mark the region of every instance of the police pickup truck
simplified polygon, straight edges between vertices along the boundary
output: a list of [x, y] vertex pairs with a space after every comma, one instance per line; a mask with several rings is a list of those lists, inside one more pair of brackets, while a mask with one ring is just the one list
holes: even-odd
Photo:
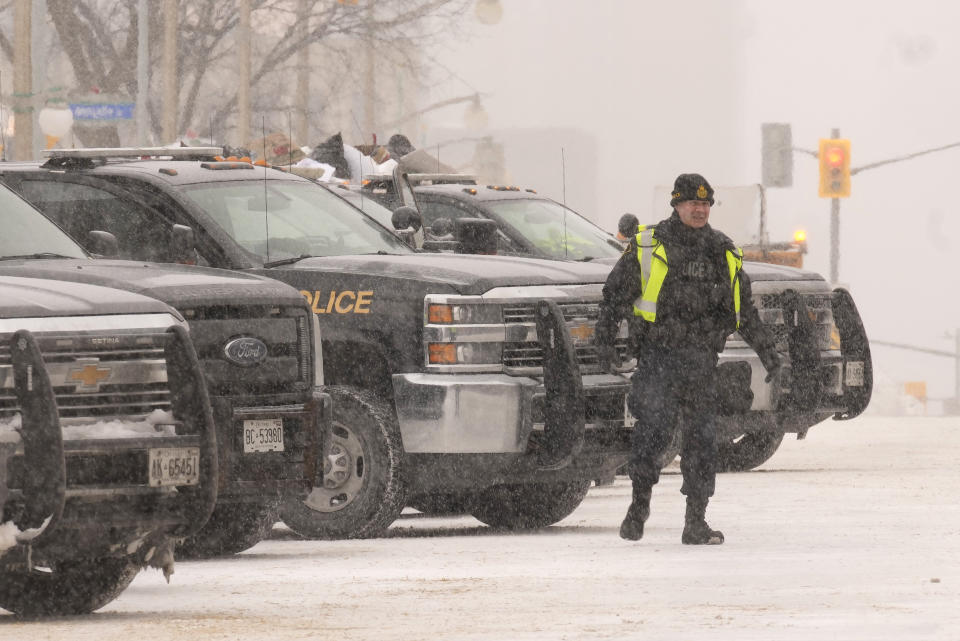
[[[265, 274], [294, 286], [308, 302], [322, 329], [325, 382], [334, 402], [334, 417], [322, 480], [305, 501], [288, 501], [282, 513], [284, 521], [299, 534], [317, 537], [369, 537], [383, 532], [407, 505], [426, 507], [454, 498], [484, 523], [507, 528], [541, 527], [563, 519], [580, 504], [593, 480], [610, 474], [627, 459], [630, 429], [625, 423], [626, 376], [601, 373], [590, 339], [608, 266], [521, 258], [415, 253], [392, 233], [325, 187], [281, 171], [215, 156], [219, 149], [183, 150], [56, 150], [45, 164], [6, 164], [0, 168], [2, 179], [83, 241], [93, 229], [111, 231], [119, 241], [121, 256], [135, 259], [192, 255], [200, 264]], [[158, 233], [176, 224], [193, 230], [195, 243], [188, 246], [186, 237]], [[110, 218], [93, 226], [79, 212], [110, 212]], [[136, 242], [132, 231], [155, 228], [150, 244]], [[173, 158], [177, 153], [208, 154], [203, 160]]]
[[[43, 193], [54, 199], [43, 202], [57, 216], [69, 211], [66, 227], [100, 251], [118, 242], [108, 229], [112, 229], [125, 242], [138, 245], [138, 261], [93, 260], [67, 234], [5, 186], [0, 186], [0, 218], [5, 232], [0, 238], [0, 275], [50, 279], [122, 289], [157, 298], [174, 307], [186, 319], [200, 361], [218, 429], [218, 504], [205, 529], [184, 539], [177, 548], [180, 555], [205, 556], [237, 552], [256, 544], [276, 521], [278, 506], [287, 496], [305, 497], [313, 483], [327, 398], [317, 386], [321, 358], [313, 316], [296, 289], [260, 276], [199, 267], [143, 262], [147, 258], [163, 258], [153, 253], [154, 239], [164, 243], [188, 230], [133, 221], [123, 226], [112, 225], [111, 217], [123, 214], [102, 201], [83, 201], [81, 185], [64, 194]], [[124, 385], [119, 374], [97, 374], [93, 368], [83, 389], [92, 404], [108, 398]], [[169, 401], [159, 392], [143, 410], [162, 409]], [[94, 232], [89, 236], [75, 224], [82, 220]]]
[[173, 571], [173, 541], [199, 531], [214, 508], [217, 494], [217, 448], [210, 404], [195, 351], [188, 338], [184, 319], [168, 305], [144, 296], [95, 285], [0, 275], [0, 607], [22, 616], [82, 614], [98, 609], [118, 596], [145, 565], [161, 569], [168, 577]]
[[[856, 307], [848, 290], [832, 288], [819, 274], [794, 268], [748, 261], [743, 264], [762, 320], [771, 328], [786, 365], [783, 378], [768, 384], [758, 357], [736, 333], [728, 339], [719, 361], [725, 367], [725, 414], [720, 423], [718, 470], [744, 471], [762, 464], [775, 453], [787, 432], [803, 438], [811, 427], [831, 417], [840, 421], [858, 416], [868, 405], [872, 388], [872, 369], [869, 345]], [[412, 175], [371, 177], [363, 189], [367, 196], [391, 207], [416, 205], [421, 213], [424, 229], [439, 235], [454, 229], [459, 219], [480, 219], [496, 222], [496, 249], [499, 254], [612, 264], [621, 256], [622, 246], [613, 236], [562, 204], [530, 190], [511, 186], [480, 185], [466, 175]], [[679, 452], [679, 443], [674, 443], [669, 458]], [[410, 203], [409, 188], [415, 193], [415, 202]], [[732, 364], [749, 363], [749, 370]]]

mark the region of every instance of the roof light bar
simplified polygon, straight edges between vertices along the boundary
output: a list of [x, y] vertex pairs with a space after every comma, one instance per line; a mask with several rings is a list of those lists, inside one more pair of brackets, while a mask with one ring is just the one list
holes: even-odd
[[63, 158], [93, 159], [98, 158], [130, 158], [153, 157], [186, 158], [209, 157], [224, 153], [222, 147], [146, 147], [132, 148], [86, 148], [52, 149], [42, 150], [43, 155], [52, 159]]

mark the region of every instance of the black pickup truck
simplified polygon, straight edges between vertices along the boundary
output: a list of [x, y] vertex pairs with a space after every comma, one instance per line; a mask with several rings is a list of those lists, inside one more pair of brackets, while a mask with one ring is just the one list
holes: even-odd
[[[309, 308], [295, 289], [261, 276], [192, 266], [121, 260], [94, 260], [58, 227], [5, 186], [0, 186], [0, 217], [6, 233], [0, 238], [0, 275], [61, 280], [117, 288], [157, 298], [175, 308], [185, 318], [200, 361], [219, 434], [218, 504], [206, 527], [178, 544], [179, 555], [204, 556], [242, 551], [258, 542], [277, 519], [277, 508], [287, 497], [305, 497], [315, 476], [329, 398], [318, 388], [321, 356], [315, 336], [316, 326]], [[147, 246], [153, 235], [167, 240], [183, 230], [144, 227], [137, 242]], [[160, 408], [169, 401], [159, 395], [146, 411]], [[100, 230], [92, 236], [99, 244], [112, 238]], [[81, 206], [74, 212], [79, 219], [90, 214]]]
[[[784, 376], [779, 381], [765, 382], [765, 372], [755, 352], [736, 334], [730, 337], [720, 357], [720, 364], [748, 363], [750, 368], [743, 387], [750, 386], [752, 401], [746, 411], [729, 411], [719, 422], [720, 431], [718, 465], [722, 471], [745, 471], [760, 465], [775, 453], [787, 432], [802, 438], [812, 426], [832, 417], [841, 421], [855, 417], [866, 408], [872, 393], [872, 368], [869, 344], [857, 309], [848, 290], [832, 288], [821, 275], [807, 270], [748, 261], [744, 265], [761, 318], [771, 329], [786, 363]], [[495, 222], [499, 254], [612, 264], [618, 260], [624, 248], [613, 236], [566, 206], [534, 191], [513, 186], [480, 185], [466, 175], [413, 175], [372, 177], [360, 192], [392, 208], [409, 201], [411, 186], [425, 231], [453, 229], [459, 219], [479, 219]], [[672, 458], [679, 450], [679, 443], [675, 443], [668, 457]], [[407, 182], [406, 192], [394, 186]]]
[[[97, 229], [116, 235], [121, 257], [139, 260], [194, 255], [200, 264], [268, 275], [298, 288], [322, 326], [324, 378], [334, 402], [334, 417], [322, 481], [305, 501], [288, 501], [281, 516], [298, 533], [318, 537], [365, 537], [379, 535], [407, 505], [426, 508], [454, 500], [483, 522], [505, 528], [541, 527], [562, 520], [580, 504], [593, 480], [609, 475], [627, 459], [630, 431], [624, 414], [628, 377], [600, 372], [590, 339], [608, 266], [519, 258], [416, 253], [386, 229], [322, 185], [276, 170], [216, 157], [217, 149], [205, 150], [209, 157], [178, 159], [169, 156], [205, 153], [197, 150], [66, 150], [54, 152], [47, 163], [0, 165], [0, 178], [83, 242]], [[196, 234], [193, 246], [161, 232], [176, 224], [188, 227]]]
[[173, 572], [175, 539], [195, 534], [207, 520], [217, 500], [217, 447], [211, 408], [196, 353], [188, 338], [184, 319], [172, 308], [152, 298], [100, 286], [0, 275], [0, 607], [22, 616], [79, 614], [93, 611], [119, 596], [143, 566], [159, 568], [168, 576]]

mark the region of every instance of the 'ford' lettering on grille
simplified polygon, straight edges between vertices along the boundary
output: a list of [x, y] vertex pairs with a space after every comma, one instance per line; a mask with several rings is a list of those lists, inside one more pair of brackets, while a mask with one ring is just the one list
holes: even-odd
[[239, 337], [231, 340], [225, 344], [224, 351], [226, 358], [230, 361], [238, 365], [245, 366], [253, 366], [258, 364], [266, 358], [267, 354], [267, 347], [265, 343], [257, 338], [249, 337]]

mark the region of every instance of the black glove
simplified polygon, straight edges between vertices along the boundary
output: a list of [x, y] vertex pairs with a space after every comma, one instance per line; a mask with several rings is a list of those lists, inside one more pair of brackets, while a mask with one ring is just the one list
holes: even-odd
[[615, 346], [611, 345], [606, 345], [596, 344], [596, 351], [598, 362], [602, 371], [608, 373], [617, 373], [617, 369], [621, 364], [621, 360], [618, 352]]
[[760, 357], [767, 372], [765, 379], [765, 383], [770, 383], [779, 378], [782, 370], [782, 360], [779, 354], [775, 352], [771, 352], [763, 356]]

